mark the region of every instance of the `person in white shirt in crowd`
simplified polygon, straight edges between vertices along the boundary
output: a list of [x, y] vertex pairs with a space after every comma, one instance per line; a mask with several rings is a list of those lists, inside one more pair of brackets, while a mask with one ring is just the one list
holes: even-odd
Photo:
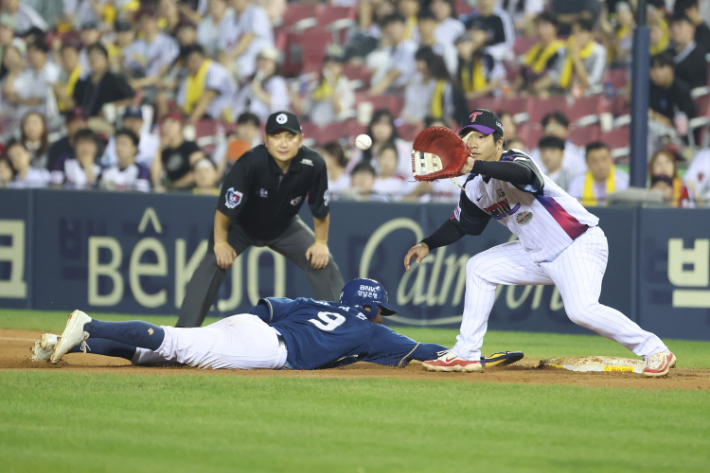
[[0, 84], [0, 135], [1, 141], [6, 141], [16, 134], [19, 128], [21, 115], [19, 115], [18, 110], [22, 105], [23, 101], [17, 94], [16, 89], [18, 76], [26, 69], [26, 47], [24, 41], [16, 37], [10, 44], [4, 48], [3, 61], [3, 65], [7, 72], [4, 78]]
[[626, 189], [629, 185], [629, 175], [615, 166], [609, 148], [605, 143], [598, 141], [589, 144], [586, 148], [586, 160], [589, 170], [573, 179], [569, 187], [569, 194], [578, 199], [585, 206], [603, 206], [610, 194]]
[[562, 165], [565, 148], [565, 141], [556, 136], [546, 136], [540, 139], [538, 147], [540, 151], [540, 157], [546, 168], [546, 175], [552, 179], [556, 184], [566, 191], [568, 190], [571, 182], [574, 177], [569, 170], [565, 169]]
[[386, 46], [385, 50], [388, 54], [382, 55], [377, 51], [368, 56], [368, 68], [375, 70], [372, 80], [372, 86], [368, 93], [372, 96], [379, 95], [387, 91], [400, 91], [405, 87], [416, 70], [414, 57], [417, 46], [414, 41], [405, 39], [406, 21], [402, 15], [397, 13], [386, 17], [383, 24]]
[[290, 97], [286, 81], [279, 73], [280, 53], [275, 48], [269, 47], [260, 52], [257, 59], [256, 72], [252, 78], [248, 79], [236, 96], [235, 113], [240, 114], [247, 111], [256, 115], [264, 124], [269, 115], [281, 110], [288, 110], [290, 106]]
[[234, 11], [229, 6], [229, 0], [209, 0], [209, 14], [197, 25], [197, 42], [202, 46], [209, 57], [216, 57], [219, 50], [221, 34], [227, 29], [229, 24], [233, 24], [234, 20]]
[[116, 150], [118, 161], [116, 165], [108, 168], [103, 171], [99, 184], [100, 188], [107, 190], [149, 192], [151, 190], [149, 169], [144, 165], [136, 162], [135, 159], [138, 152], [139, 138], [137, 134], [126, 128], [117, 131], [115, 135], [116, 145]]
[[497, 0], [478, 0], [477, 9], [470, 13], [464, 21], [466, 29], [470, 31], [473, 29], [486, 32], [485, 52], [491, 55], [495, 59], [499, 61], [513, 58], [513, 46], [515, 42], [515, 31], [512, 19], [506, 11], [496, 7]]
[[398, 162], [397, 171], [399, 174], [406, 175], [411, 172], [411, 161], [412, 143], [407, 142], [399, 137], [394, 122], [395, 119], [391, 111], [384, 109], [378, 109], [374, 113], [365, 133], [372, 138], [373, 143], [369, 149], [364, 151], [355, 148], [345, 171], [351, 174], [355, 166], [362, 162], [367, 163], [375, 167], [378, 172], [377, 163], [375, 158], [380, 149], [388, 145], [394, 145], [398, 152]]
[[343, 147], [337, 142], [329, 142], [324, 144], [320, 151], [325, 163], [328, 176], [328, 195], [330, 200], [337, 200], [342, 192], [350, 188], [351, 184], [351, 177], [345, 172], [348, 162]]
[[177, 95], [177, 103], [188, 117], [187, 123], [194, 125], [206, 115], [215, 120], [224, 119], [229, 122], [233, 121], [232, 108], [236, 90], [236, 86], [227, 69], [217, 62], [207, 58], [202, 46], [195, 44], [185, 49], [184, 53], [186, 68], [188, 73], [181, 83]]
[[456, 48], [453, 43], [442, 43], [438, 41], [435, 34], [438, 24], [436, 18], [429, 9], [424, 9], [419, 12], [417, 25], [418, 49], [426, 46], [430, 47], [433, 51], [444, 59], [448, 71], [451, 76], [455, 76], [458, 66], [458, 56]]
[[309, 117], [311, 122], [319, 126], [324, 126], [334, 122], [343, 121], [354, 116], [355, 92], [353, 85], [344, 73], [344, 58], [339, 47], [329, 47], [324, 61], [322, 71], [317, 79], [306, 85], [307, 90], [305, 98], [301, 98], [297, 92], [290, 88], [291, 100], [294, 110], [300, 115], [305, 115]]
[[[569, 138], [569, 121], [563, 113], [558, 111], [549, 113], [543, 118], [542, 123], [545, 132], [545, 136], [555, 136], [565, 141], [565, 151], [562, 166], [566, 169], [574, 176], [576, 176], [587, 171], [587, 166], [585, 156], [585, 150], [572, 142]], [[540, 149], [531, 150], [530, 156], [543, 173], [547, 173], [547, 169], [540, 156]]]
[[602, 83], [606, 66], [607, 52], [606, 48], [594, 40], [594, 23], [590, 20], [579, 20], [573, 27], [573, 34], [568, 40], [565, 60], [557, 63], [555, 68], [548, 73], [556, 82], [558, 88], [564, 91], [571, 91], [576, 94], [589, 90], [599, 89]]
[[194, 165], [193, 171], [195, 182], [195, 186], [192, 191], [194, 195], [203, 195], [218, 196], [220, 190], [216, 185], [219, 179], [219, 175], [215, 165], [209, 158], [203, 158]]
[[10, 182], [14, 179], [15, 174], [11, 163], [9, 159], [5, 156], [0, 155], [0, 188], [6, 188]]
[[373, 166], [366, 162], [361, 162], [353, 168], [351, 183], [351, 187], [349, 191], [342, 194], [343, 199], [363, 201], [385, 201], [389, 200], [387, 196], [377, 194], [373, 189], [376, 179], [377, 173]]
[[23, 33], [33, 27], [37, 27], [46, 32], [49, 28], [47, 24], [41, 16], [30, 6], [21, 2], [21, 0], [1, 0], [0, 13], [10, 14], [15, 19], [15, 32], [19, 34]]
[[463, 23], [457, 19], [456, 9], [452, 0], [433, 0], [428, 7], [436, 18], [437, 22], [437, 26], [434, 34], [438, 42], [444, 44], [453, 44], [456, 39], [465, 31], [465, 27]]
[[[141, 37], [123, 51], [124, 61], [124, 67], [132, 78], [129, 83], [134, 90], [152, 88], [158, 85], [165, 74], [170, 69], [180, 53], [179, 46], [175, 39], [161, 32], [156, 12], [151, 7], [143, 7], [136, 14], [135, 19], [138, 23]], [[156, 93], [152, 89], [151, 94]]]
[[231, 20], [223, 23], [223, 27], [220, 31], [220, 39], [219, 50], [223, 53], [219, 61], [227, 67], [232, 69], [239, 81], [254, 74], [256, 59], [260, 52], [267, 48], [273, 48], [274, 42], [272, 27], [267, 14], [262, 8], [252, 4], [247, 0], [231, 0], [231, 5], [234, 11], [234, 15]]
[[389, 144], [379, 150], [376, 158], [379, 171], [371, 189], [375, 193], [379, 195], [384, 196], [391, 201], [400, 201], [404, 195], [408, 194], [416, 188], [416, 183], [407, 183], [402, 175], [397, 174], [398, 155], [397, 150], [393, 145]]
[[43, 115], [37, 112], [30, 112], [23, 117], [21, 124], [21, 130], [20, 139], [31, 154], [32, 155], [31, 166], [41, 168], [48, 168], [48, 152], [49, 144], [47, 127]]
[[538, 14], [543, 11], [546, 3], [545, 0], [502, 0], [500, 3], [500, 8], [507, 12], [514, 24], [516, 31], [530, 31]]
[[39, 39], [27, 46], [27, 58], [29, 67], [19, 74], [15, 83], [16, 102], [19, 106], [17, 112], [19, 116], [24, 116], [31, 111], [35, 111], [43, 115], [51, 129], [58, 126], [59, 116], [57, 104], [53, 91], [54, 84], [59, 80], [60, 68], [47, 60], [50, 48], [44, 39]]
[[98, 145], [98, 138], [92, 130], [87, 128], [78, 131], [75, 135], [72, 142], [74, 150], [74, 155], [64, 155], [60, 157], [51, 173], [51, 181], [52, 187], [65, 187], [69, 189], [82, 190], [95, 188], [101, 175], [102, 167], [97, 163]]
[[425, 117], [429, 116], [443, 120], [451, 124], [455, 113], [455, 102], [454, 87], [442, 57], [438, 55], [429, 47], [422, 47], [417, 52], [415, 56], [417, 68], [417, 72], [410, 81], [405, 90], [405, 103], [400, 117], [404, 122], [423, 125]]
[[[136, 162], [144, 165], [149, 168], [160, 146], [160, 138], [156, 133], [152, 133], [148, 128], [144, 127], [144, 120], [141, 106], [137, 105], [133, 105], [126, 108], [123, 114], [121, 123], [122, 127], [129, 129], [139, 137], [139, 147], [138, 152], [135, 158]], [[116, 151], [116, 137], [112, 136], [109, 140], [102, 161], [102, 165], [106, 167], [115, 166], [119, 160]]]
[[696, 198], [699, 204], [709, 205], [710, 201], [710, 149], [705, 149], [695, 156], [691, 162], [685, 174], [684, 179], [693, 185]]
[[8, 188], [46, 188], [50, 180], [50, 174], [48, 170], [44, 168], [37, 168], [31, 167], [31, 155], [22, 142], [18, 141], [8, 143], [6, 152], [15, 174], [14, 179], [8, 183]]
[[83, 71], [89, 71], [90, 67], [88, 53], [89, 48], [95, 44], [101, 43], [101, 38], [102, 34], [99, 28], [98, 23], [94, 20], [81, 22], [80, 39], [82, 47], [79, 54], [79, 62]]

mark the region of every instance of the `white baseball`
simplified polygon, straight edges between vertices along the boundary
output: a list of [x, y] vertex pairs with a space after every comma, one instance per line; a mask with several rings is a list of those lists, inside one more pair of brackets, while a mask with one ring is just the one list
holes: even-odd
[[361, 134], [356, 137], [355, 143], [357, 148], [363, 151], [367, 150], [371, 147], [372, 143], [372, 139], [367, 135], [365, 134]]

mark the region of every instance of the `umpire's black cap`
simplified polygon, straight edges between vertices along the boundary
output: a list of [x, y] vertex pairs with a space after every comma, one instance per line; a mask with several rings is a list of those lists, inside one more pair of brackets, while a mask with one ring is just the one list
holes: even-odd
[[474, 129], [486, 135], [496, 132], [504, 136], [504, 131], [499, 117], [494, 113], [489, 110], [482, 109], [478, 109], [470, 113], [467, 121], [459, 131], [459, 136], [462, 136]]
[[302, 133], [301, 125], [296, 115], [287, 111], [282, 111], [271, 114], [268, 118], [266, 124], [266, 134], [270, 135], [279, 130], [286, 130], [298, 134]]

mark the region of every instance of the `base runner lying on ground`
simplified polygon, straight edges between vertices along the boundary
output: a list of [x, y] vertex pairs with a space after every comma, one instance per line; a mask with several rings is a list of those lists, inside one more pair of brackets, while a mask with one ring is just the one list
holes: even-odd
[[[321, 369], [347, 365], [359, 361], [363, 361], [404, 368], [412, 359], [421, 361], [434, 360], [447, 348], [441, 345], [419, 343], [380, 324], [383, 316], [397, 313], [387, 302], [387, 294], [381, 283], [368, 279], [355, 279], [344, 286], [339, 303], [306, 299], [264, 298], [246, 314], [234, 315], [202, 328], [188, 328], [160, 327], [143, 321], [121, 322], [105, 322], [97, 320], [78, 310], [73, 312], [61, 337], [45, 333], [33, 348], [33, 360], [57, 362], [67, 353], [88, 350], [95, 354], [125, 358], [140, 365], [172, 360], [191, 367], [221, 369]], [[489, 366], [513, 363], [522, 358], [522, 352], [504, 352], [481, 360]]]

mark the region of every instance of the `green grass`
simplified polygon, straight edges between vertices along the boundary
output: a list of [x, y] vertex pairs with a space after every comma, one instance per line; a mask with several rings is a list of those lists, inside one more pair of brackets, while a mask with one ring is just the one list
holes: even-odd
[[[0, 371], [0, 472], [52, 471], [57, 472], [310, 472], [556, 472], [707, 471], [710, 460], [710, 391], [612, 389], [515, 384], [442, 382], [381, 379], [335, 379], [226, 376], [178, 376], [70, 373], [62, 370], [41, 371]], [[492, 332], [486, 337], [486, 350], [521, 349], [533, 357], [591, 354], [628, 355], [624, 348], [600, 337]], [[62, 314], [0, 311], [0, 328], [61, 331], [66, 321]], [[683, 366], [708, 367], [708, 343], [670, 341]], [[403, 333], [423, 341], [452, 345], [456, 331], [435, 329], [401, 329]], [[139, 317], [159, 324], [174, 323], [175, 317]], [[105, 320], [129, 320], [137, 316], [101, 315]]]

